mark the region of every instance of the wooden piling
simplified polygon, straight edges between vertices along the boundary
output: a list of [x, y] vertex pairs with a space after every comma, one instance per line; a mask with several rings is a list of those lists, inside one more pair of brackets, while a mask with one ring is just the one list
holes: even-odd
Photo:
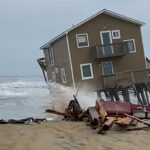
[[98, 90], [97, 93], [97, 99], [102, 99], [102, 94], [101, 96], [102, 91]]
[[126, 102], [130, 102], [129, 91], [128, 93], [128, 88], [123, 88], [122, 91], [122, 95], [125, 103]]
[[150, 105], [149, 96], [148, 95], [148, 91], [146, 87], [145, 91], [147, 102], [148, 105]]
[[144, 105], [148, 105], [147, 104], [144, 92], [143, 91], [142, 89], [140, 93], [141, 94], [142, 100]]

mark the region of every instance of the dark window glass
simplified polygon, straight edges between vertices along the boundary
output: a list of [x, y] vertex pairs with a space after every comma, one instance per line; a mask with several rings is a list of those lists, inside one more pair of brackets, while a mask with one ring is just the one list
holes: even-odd
[[83, 73], [83, 77], [91, 77], [92, 76], [91, 71], [90, 65], [86, 65], [82, 66]]

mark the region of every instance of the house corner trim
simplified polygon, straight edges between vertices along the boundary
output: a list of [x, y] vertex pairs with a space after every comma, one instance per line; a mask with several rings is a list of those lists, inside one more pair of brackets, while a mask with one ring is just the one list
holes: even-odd
[[75, 82], [74, 78], [74, 74], [73, 69], [71, 56], [70, 49], [69, 41], [68, 36], [68, 34], [66, 34], [67, 47], [68, 51], [69, 59], [70, 64], [71, 72], [72, 77], [73, 85], [74, 92], [76, 92]]

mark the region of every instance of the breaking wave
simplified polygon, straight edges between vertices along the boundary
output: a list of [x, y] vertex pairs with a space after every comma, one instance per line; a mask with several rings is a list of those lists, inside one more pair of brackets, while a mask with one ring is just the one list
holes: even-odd
[[[73, 95], [76, 95], [75, 91], [71, 87], [67, 87], [60, 85], [56, 83], [48, 83], [48, 87], [50, 94], [51, 109], [53, 109], [59, 111], [63, 111], [64, 113], [64, 111], [67, 106], [69, 102], [69, 101], [73, 99]], [[91, 93], [87, 90], [84, 88], [80, 88], [77, 94], [77, 97], [78, 100], [82, 108], [82, 109], [86, 109], [90, 106], [95, 106], [96, 97], [96, 93], [92, 92]]]
[[0, 115], [0, 119], [20, 119], [28, 117], [44, 117], [49, 118], [49, 116], [46, 116], [48, 115], [44, 113], [46, 108], [49, 107], [50, 100], [49, 98], [49, 94], [45, 81], [40, 77], [0, 77], [0, 108], [1, 112]]
[[[33, 79], [25, 77], [22, 79], [21, 77], [20, 79], [16, 78], [12, 78], [12, 80], [10, 80], [10, 77], [7, 77], [3, 78], [5, 77], [2, 78], [1, 76], [0, 81], [1, 79], [0, 86], [0, 98], [5, 98], [18, 97], [22, 97], [31, 96], [31, 91], [35, 89], [41, 89], [46, 88], [45, 84], [44, 82], [39, 79], [41, 78], [31, 78]], [[9, 78], [9, 80], [6, 79]]]

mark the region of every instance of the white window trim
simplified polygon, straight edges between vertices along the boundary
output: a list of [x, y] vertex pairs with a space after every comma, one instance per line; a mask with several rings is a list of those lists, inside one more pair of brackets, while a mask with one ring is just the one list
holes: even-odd
[[110, 62], [112, 67], [112, 74], [114, 74], [113, 64], [112, 61], [104, 61], [106, 62], [101, 62], [102, 66], [102, 69], [103, 77], [104, 75], [105, 77], [104, 72], [103, 64], [106, 63]]
[[[81, 72], [82, 80], [85, 80], [94, 78], [93, 73], [92, 64], [91, 63], [88, 63], [84, 64], [80, 64], [80, 68]], [[82, 66], [86, 66], [84, 65], [89, 65], [90, 66], [91, 76], [89, 77], [84, 77], [83, 72]]]
[[[66, 73], [64, 68], [62, 68], [61, 71], [61, 75], [62, 81], [63, 83], [67, 83]], [[66, 79], [65, 81], [63, 77], [63, 73], [64, 71], [65, 79]]]
[[130, 52], [131, 53], [135, 53], [136, 52], [136, 48], [135, 39], [129, 39], [127, 40], [123, 40], [123, 42], [129, 41], [133, 41], [134, 46], [135, 50]]
[[[56, 82], [56, 74], [55, 71], [52, 71], [52, 82]], [[53, 77], [54, 77], [54, 78]], [[54, 79], [55, 78], [55, 79]], [[55, 81], [54, 80], [55, 80]]]
[[[49, 62], [50, 66], [53, 66], [55, 63], [54, 57], [53, 48], [51, 45], [48, 50], [49, 56]], [[51, 61], [50, 56], [50, 50], [51, 48], [51, 52], [53, 61]], [[52, 62], [54, 63], [51, 63]]]
[[[76, 34], [76, 40], [77, 46], [78, 48], [82, 48], [89, 47], [89, 44], [88, 33], [83, 33], [81, 34]], [[86, 35], [88, 44], [87, 46], [79, 46], [78, 41], [78, 36], [80, 36], [81, 35]]]
[[[106, 33], [109, 32], [110, 37], [110, 41], [112, 45], [113, 41], [112, 43], [112, 38], [111, 31], [109, 30], [107, 31], [100, 31], [100, 35], [102, 46], [104, 44], [103, 40], [102, 33]], [[102, 48], [103, 52], [104, 56], [105, 55], [104, 48]], [[111, 46], [112, 48], [112, 54], [114, 54], [113, 47]]]
[[[112, 38], [115, 39], [121, 39], [121, 37], [120, 30], [112, 30]], [[120, 37], [114, 37], [113, 32], [118, 32], [119, 36]]]

